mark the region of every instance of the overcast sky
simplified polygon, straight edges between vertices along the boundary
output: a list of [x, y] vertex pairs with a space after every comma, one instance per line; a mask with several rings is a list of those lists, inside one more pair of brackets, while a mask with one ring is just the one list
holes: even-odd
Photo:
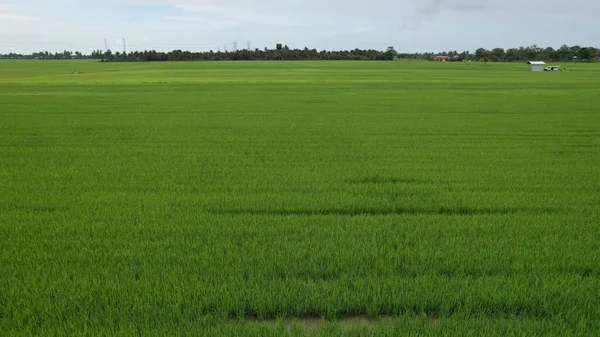
[[565, 1], [561, 0], [503, 0], [499, 1], [479, 0], [34, 0], [0, 0], [0, 52], [19, 52], [77, 50], [87, 53], [95, 49], [104, 49], [105, 37], [111, 50], [116, 51], [123, 49], [121, 38], [125, 38], [128, 50], [143, 49], [169, 50], [178, 49], [197, 51], [232, 49], [235, 40], [239, 49], [246, 48], [249, 40], [252, 48], [274, 47], [276, 43], [288, 44], [292, 48], [343, 49], [383, 49], [393, 45], [399, 52], [417, 52], [455, 50], [474, 50], [479, 47], [515, 47], [523, 45], [533, 45], [558, 47], [564, 45], [600, 46], [600, 0]]

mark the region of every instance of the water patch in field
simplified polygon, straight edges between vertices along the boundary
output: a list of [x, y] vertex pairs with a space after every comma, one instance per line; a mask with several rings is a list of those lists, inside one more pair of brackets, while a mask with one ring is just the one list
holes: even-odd
[[322, 99], [306, 99], [302, 100], [299, 100], [298, 103], [307, 104], [323, 104], [330, 103], [330, 101]]
[[356, 179], [351, 179], [346, 181], [347, 183], [354, 184], [428, 184], [434, 182], [430, 180], [411, 178], [398, 178], [390, 177], [374, 176], [370, 176]]
[[544, 208], [540, 209], [530, 208], [511, 208], [507, 207], [501, 208], [483, 208], [461, 207], [449, 208], [451, 207], [442, 207], [440, 208], [411, 208], [377, 209], [344, 208], [332, 209], [222, 209], [215, 212], [220, 214], [241, 215], [274, 216], [359, 216], [420, 215], [460, 216], [493, 215], [500, 215], [521, 214], [525, 213], [534, 214], [548, 214], [555, 213], [554, 209]]
[[306, 315], [299, 315], [267, 316], [261, 317], [250, 314], [241, 316], [235, 315], [230, 315], [230, 320], [239, 320], [245, 324], [278, 326], [290, 330], [303, 330], [307, 332], [315, 332], [333, 326], [341, 328], [372, 327], [384, 324], [394, 324], [402, 320], [418, 320], [432, 324], [437, 325], [441, 319], [448, 319], [457, 314], [465, 314], [471, 316], [477, 316], [495, 320], [502, 320], [518, 318], [540, 319], [549, 317], [553, 313], [547, 308], [525, 303], [500, 304], [496, 303], [483, 303], [481, 307], [467, 309], [459, 306], [444, 309], [436, 305], [428, 305], [424, 307], [409, 306], [398, 308], [397, 313], [387, 313], [371, 314], [358, 312], [354, 313], [339, 313], [333, 316], [312, 314]]
[[64, 212], [70, 209], [66, 207], [55, 206], [49, 205], [24, 205], [22, 206], [15, 206], [11, 209], [18, 212], [33, 213], [51, 213]]
[[569, 266], [571, 267], [560, 268], [561, 272], [566, 274], [570, 274], [577, 275], [583, 278], [596, 278], [600, 277], [600, 268], [596, 267], [588, 266]]

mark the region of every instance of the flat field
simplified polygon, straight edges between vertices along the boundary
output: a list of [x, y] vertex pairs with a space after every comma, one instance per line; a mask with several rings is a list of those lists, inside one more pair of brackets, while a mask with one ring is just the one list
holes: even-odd
[[571, 71], [531, 73], [521, 64], [399, 62], [102, 63], [87, 61], [0, 61], [0, 336], [90, 335], [299, 336], [303, 335], [536, 336], [599, 335], [600, 322], [600, 65], [566, 65]]

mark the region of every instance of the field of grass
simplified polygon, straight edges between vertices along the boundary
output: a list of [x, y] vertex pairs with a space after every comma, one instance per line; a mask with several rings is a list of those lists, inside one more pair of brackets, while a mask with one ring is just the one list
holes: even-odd
[[499, 64], [404, 62], [99, 63], [88, 61], [5, 61], [0, 61], [0, 336], [100, 335], [291, 336], [311, 335], [585, 336], [598, 336], [600, 325], [600, 65], [568, 65], [572, 72], [531, 73], [521, 64]]

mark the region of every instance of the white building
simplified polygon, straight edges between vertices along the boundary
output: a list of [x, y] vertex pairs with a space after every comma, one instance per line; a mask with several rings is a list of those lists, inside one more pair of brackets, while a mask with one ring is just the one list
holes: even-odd
[[529, 61], [528, 64], [532, 66], [532, 71], [544, 71], [545, 62], [539, 61]]

